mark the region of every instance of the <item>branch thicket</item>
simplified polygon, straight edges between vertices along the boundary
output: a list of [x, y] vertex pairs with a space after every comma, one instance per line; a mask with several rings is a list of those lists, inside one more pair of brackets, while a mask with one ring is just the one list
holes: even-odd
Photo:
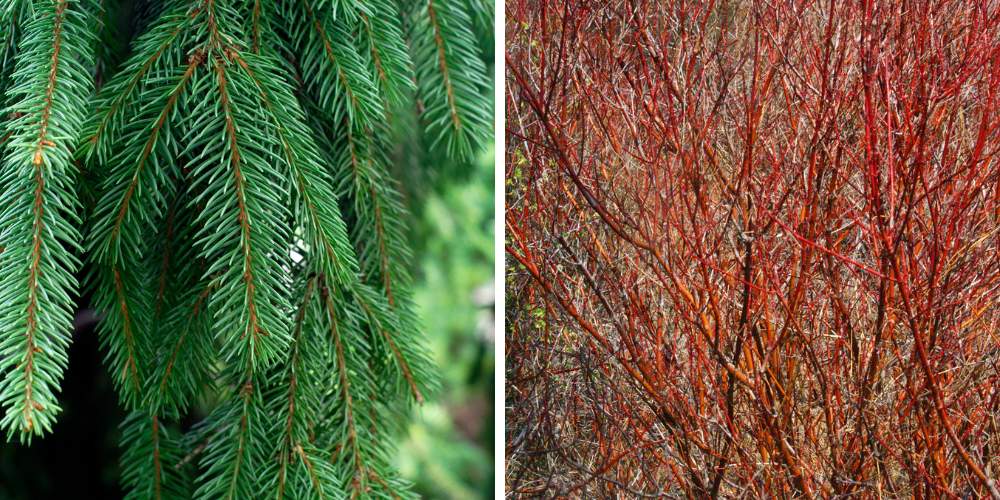
[[1000, 9], [977, 2], [651, 2], [626, 0], [610, 2], [507, 2], [507, 297], [507, 488], [516, 495], [723, 497], [950, 496], [1000, 497], [997, 488], [1000, 400], [1000, 138]]

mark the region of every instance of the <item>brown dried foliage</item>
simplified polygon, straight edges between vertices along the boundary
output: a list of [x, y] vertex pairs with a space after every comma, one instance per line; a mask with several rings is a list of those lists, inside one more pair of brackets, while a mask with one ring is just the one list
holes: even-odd
[[995, 480], [1000, 469], [1000, 93], [1000, 5], [992, 1], [578, 1], [507, 0], [507, 297], [506, 488], [514, 496], [823, 497], [1000, 497]]

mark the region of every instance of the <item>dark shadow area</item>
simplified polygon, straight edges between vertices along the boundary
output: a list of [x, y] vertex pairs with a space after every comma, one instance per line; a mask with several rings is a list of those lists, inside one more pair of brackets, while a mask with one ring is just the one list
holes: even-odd
[[123, 418], [113, 387], [102, 363], [102, 355], [95, 329], [96, 319], [93, 310], [80, 310], [74, 321], [73, 341], [70, 348], [69, 363], [59, 396], [62, 410], [51, 434], [33, 440], [30, 446], [4, 440], [0, 446], [0, 500], [40, 500], [78, 498], [83, 499], [120, 499], [123, 495], [117, 483], [118, 477], [117, 425]]

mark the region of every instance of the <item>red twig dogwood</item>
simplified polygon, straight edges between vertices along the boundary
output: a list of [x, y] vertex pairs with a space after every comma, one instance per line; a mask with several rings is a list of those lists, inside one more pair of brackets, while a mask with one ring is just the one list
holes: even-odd
[[1000, 435], [1000, 4], [975, 1], [799, 1], [507, 0], [507, 73], [507, 489], [515, 495], [722, 497], [992, 497], [999, 500]]

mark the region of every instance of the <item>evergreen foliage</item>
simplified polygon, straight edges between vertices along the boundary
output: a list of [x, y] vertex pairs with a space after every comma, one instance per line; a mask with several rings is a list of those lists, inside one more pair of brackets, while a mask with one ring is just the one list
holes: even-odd
[[[131, 498], [317, 498], [409, 496], [408, 487], [392, 470], [390, 457], [411, 405], [436, 391], [435, 371], [425, 349], [412, 306], [405, 210], [389, 165], [390, 123], [418, 111], [430, 147], [453, 158], [470, 158], [491, 136], [491, 111], [483, 96], [488, 81], [474, 34], [492, 22], [487, 2], [451, 0], [284, 0], [122, 1], [72, 0], [13, 0], [0, 7], [0, 194], [0, 400], [7, 439], [27, 442], [50, 431], [59, 411], [57, 394], [65, 364], [75, 298], [86, 288], [103, 318], [98, 328], [107, 366], [128, 418], [122, 424], [122, 483]], [[211, 412], [189, 430], [184, 426], [204, 408]]]

